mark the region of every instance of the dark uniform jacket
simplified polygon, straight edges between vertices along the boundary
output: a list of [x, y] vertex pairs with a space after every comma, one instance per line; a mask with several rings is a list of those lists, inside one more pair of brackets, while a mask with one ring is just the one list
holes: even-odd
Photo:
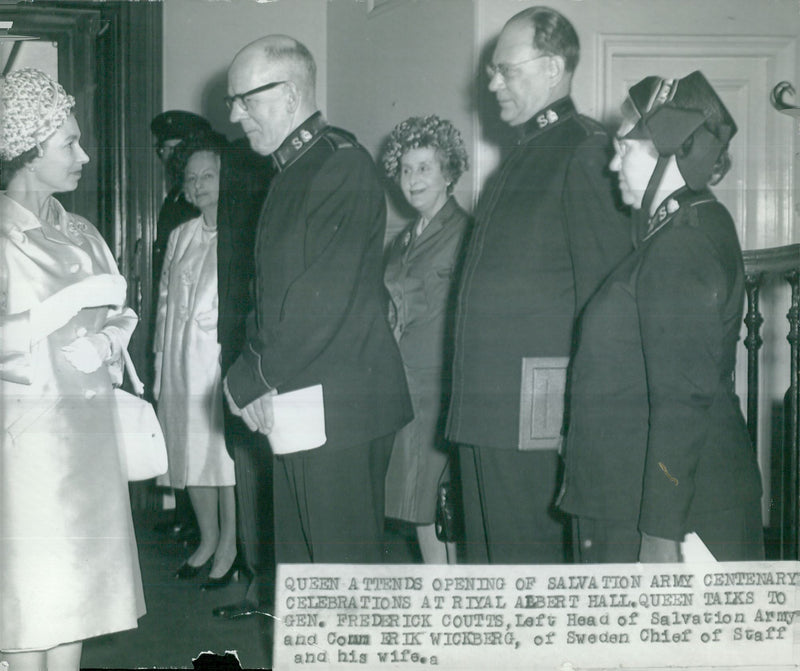
[[634, 253], [619, 265], [588, 304], [581, 322], [580, 339], [572, 370], [570, 424], [566, 444], [566, 470], [561, 508], [570, 513], [596, 519], [638, 521], [640, 530], [655, 536], [679, 540], [692, 529], [692, 515], [758, 504], [761, 488], [756, 459], [734, 389], [733, 374], [743, 309], [744, 275], [740, 248], [732, 218], [708, 191], [696, 193], [686, 190], [675, 193], [651, 219], [651, 228]]
[[224, 375], [241, 352], [245, 341], [245, 324], [247, 316], [253, 309], [251, 286], [254, 276], [254, 263], [253, 250], [256, 229], [260, 211], [266, 196], [273, 168], [271, 160], [254, 153], [246, 139], [235, 142], [225, 151], [221, 161], [220, 194], [218, 209], [218, 283], [219, 303], [218, 340], [221, 346], [221, 368]]
[[522, 137], [502, 165], [493, 186], [482, 199], [467, 252], [458, 301], [455, 333], [454, 378], [447, 437], [456, 442], [472, 445], [516, 449], [519, 441], [521, 369], [523, 357], [569, 356], [574, 320], [585, 302], [620, 259], [632, 248], [627, 220], [616, 210], [607, 166], [609, 159], [607, 134], [596, 122], [577, 114], [571, 99], [563, 98], [532, 117], [522, 128]]
[[352, 135], [329, 126], [317, 112], [296, 129], [273, 155], [278, 171], [273, 180], [259, 221], [255, 247], [255, 311], [248, 320], [245, 350], [228, 371], [228, 388], [240, 408], [273, 389], [283, 392], [322, 383], [328, 447], [349, 447], [393, 433], [412, 417], [401, 359], [385, 316], [382, 257], [386, 213], [384, 192], [371, 157]]

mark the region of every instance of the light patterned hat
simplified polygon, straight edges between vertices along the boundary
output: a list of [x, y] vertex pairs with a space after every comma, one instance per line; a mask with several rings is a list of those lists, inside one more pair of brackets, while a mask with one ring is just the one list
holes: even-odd
[[63, 87], [44, 72], [36, 69], [27, 68], [13, 71], [0, 79], [0, 159], [10, 160], [45, 141], [61, 126], [70, 113], [75, 103], [73, 96], [67, 94]]

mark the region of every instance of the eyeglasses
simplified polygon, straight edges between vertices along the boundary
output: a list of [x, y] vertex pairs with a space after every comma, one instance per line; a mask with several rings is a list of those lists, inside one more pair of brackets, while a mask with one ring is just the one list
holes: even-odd
[[627, 154], [629, 146], [623, 137], [615, 136], [613, 139], [613, 147], [617, 155], [621, 158]]
[[486, 66], [486, 71], [488, 78], [493, 79], [498, 73], [505, 82], [514, 72], [517, 67], [523, 64], [541, 59], [542, 58], [549, 58], [551, 54], [541, 54], [541, 55], [514, 63], [501, 63], [497, 64], [491, 63]]
[[238, 102], [245, 111], [249, 110], [247, 98], [258, 93], [272, 89], [280, 85], [288, 83], [286, 79], [282, 81], [272, 82], [252, 89], [240, 94], [236, 94], [232, 96], [225, 96], [224, 101], [229, 111], [233, 109], [234, 104]]

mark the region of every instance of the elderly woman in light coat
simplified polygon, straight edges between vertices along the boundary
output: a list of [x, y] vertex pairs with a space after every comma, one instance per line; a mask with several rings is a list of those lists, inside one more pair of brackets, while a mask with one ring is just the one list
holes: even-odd
[[220, 354], [217, 331], [218, 313], [217, 262], [217, 212], [221, 155], [227, 143], [224, 136], [210, 131], [187, 138], [176, 150], [169, 167], [181, 176], [186, 199], [200, 210], [201, 215], [180, 225], [170, 234], [161, 275], [154, 344], [156, 366], [154, 394], [158, 400], [158, 413], [166, 438], [170, 470], [161, 483], [176, 488], [187, 488], [200, 528], [200, 544], [174, 575], [180, 579], [194, 578], [208, 562], [213, 560], [207, 580], [201, 585], [202, 589], [214, 589], [228, 584], [237, 574], [234, 464], [225, 447], [223, 419]]
[[111, 252], [96, 228], [84, 218], [66, 211], [52, 194], [75, 190], [88, 157], [80, 145], [80, 130], [72, 112], [74, 98], [44, 72], [24, 68], [0, 79], [0, 163], [5, 191], [0, 192], [0, 383], [3, 435], [0, 457], [0, 661], [7, 661], [12, 669], [79, 669], [83, 639], [136, 627], [145, 610], [126, 480], [120, 463], [116, 434], [125, 427], [116, 426], [112, 385], [121, 381], [120, 357], [138, 320], [125, 306], [126, 283], [119, 273]]

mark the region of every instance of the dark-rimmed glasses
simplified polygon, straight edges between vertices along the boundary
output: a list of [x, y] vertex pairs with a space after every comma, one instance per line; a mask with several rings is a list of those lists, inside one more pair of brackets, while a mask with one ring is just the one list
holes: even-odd
[[269, 90], [283, 84], [287, 83], [287, 79], [282, 81], [272, 82], [252, 89], [242, 93], [224, 97], [224, 101], [229, 111], [233, 110], [234, 104], [238, 102], [245, 111], [248, 111], [248, 107], [247, 98], [258, 93]]
[[512, 75], [516, 68], [522, 64], [538, 60], [542, 58], [546, 58], [551, 56], [551, 54], [542, 54], [538, 56], [513, 63], [500, 63], [496, 64], [492, 63], [487, 64], [486, 69], [486, 73], [490, 80], [493, 79], [495, 75], [498, 75], [505, 81]]

